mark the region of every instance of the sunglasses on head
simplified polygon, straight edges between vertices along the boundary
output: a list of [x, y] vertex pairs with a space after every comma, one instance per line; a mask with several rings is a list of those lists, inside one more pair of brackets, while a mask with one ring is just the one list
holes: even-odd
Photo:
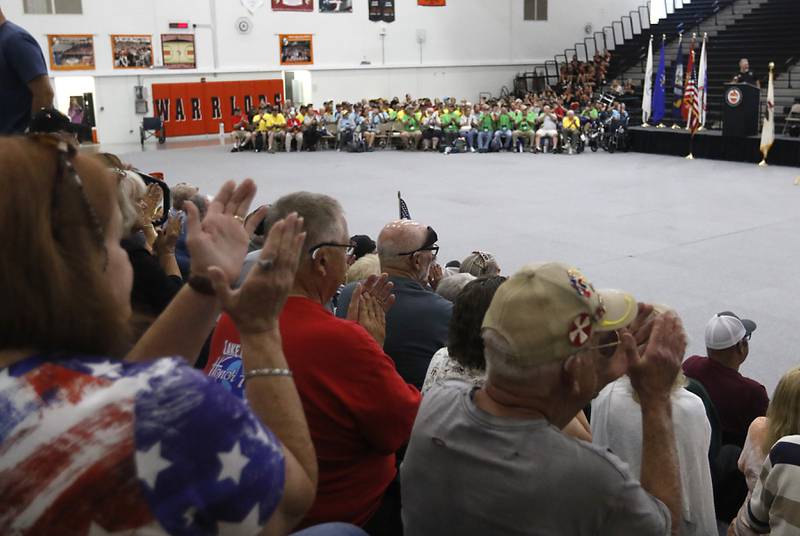
[[438, 236], [436, 232], [432, 227], [428, 226], [427, 231], [426, 239], [422, 247], [416, 249], [412, 251], [398, 254], [401, 256], [409, 256], [419, 252], [427, 251], [431, 251], [434, 257], [438, 256], [439, 246], [435, 245], [438, 240]]
[[64, 231], [59, 221], [64, 208], [64, 199], [71, 195], [77, 194], [82, 210], [85, 215], [89, 229], [96, 246], [103, 251], [104, 257], [103, 271], [108, 265], [108, 253], [105, 247], [105, 239], [103, 230], [96, 213], [87, 196], [83, 186], [83, 182], [73, 165], [77, 150], [76, 145], [58, 134], [35, 133], [27, 136], [30, 140], [54, 151], [57, 159], [51, 202], [53, 236], [58, 241]]

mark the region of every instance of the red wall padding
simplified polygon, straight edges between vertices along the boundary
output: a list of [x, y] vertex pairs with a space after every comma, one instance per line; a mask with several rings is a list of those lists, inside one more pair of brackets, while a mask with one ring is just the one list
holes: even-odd
[[224, 121], [226, 132], [232, 128], [232, 99], [235, 105], [243, 109], [257, 106], [263, 97], [267, 102], [274, 104], [276, 94], [283, 101], [283, 84], [280, 79], [272, 80], [152, 84], [153, 106], [154, 116], [164, 115], [167, 137], [202, 134], [216, 134], [219, 129], [218, 124]]

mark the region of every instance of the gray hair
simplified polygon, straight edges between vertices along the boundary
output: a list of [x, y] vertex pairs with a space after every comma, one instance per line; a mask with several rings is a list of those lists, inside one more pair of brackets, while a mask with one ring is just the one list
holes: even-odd
[[456, 299], [463, 288], [470, 282], [476, 279], [476, 277], [468, 273], [459, 273], [443, 279], [439, 282], [436, 292], [438, 294], [449, 301], [455, 303]]
[[119, 172], [120, 179], [118, 183], [118, 202], [122, 218], [123, 232], [123, 236], [129, 235], [133, 230], [139, 218], [139, 210], [138, 203], [146, 194], [147, 188], [142, 178], [137, 173], [127, 170]]
[[286, 217], [291, 213], [295, 212], [304, 219], [304, 228], [306, 235], [303, 251], [303, 257], [307, 254], [308, 249], [318, 244], [341, 239], [341, 235], [345, 231], [342, 227], [343, 219], [343, 208], [337, 200], [329, 196], [322, 194], [301, 191], [285, 195], [272, 204], [264, 224], [265, 236], [277, 221]]
[[506, 385], [512, 385], [534, 391], [545, 398], [558, 390], [561, 371], [565, 360], [559, 360], [543, 363], [532, 363], [516, 355], [512, 349], [510, 342], [501, 334], [495, 330], [486, 328], [482, 332], [487, 378], [491, 379], [500, 380]]

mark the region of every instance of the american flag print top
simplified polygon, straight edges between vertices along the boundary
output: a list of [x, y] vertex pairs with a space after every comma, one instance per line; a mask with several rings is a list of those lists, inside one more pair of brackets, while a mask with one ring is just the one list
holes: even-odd
[[0, 370], [0, 535], [214, 534], [256, 534], [275, 510], [283, 493], [285, 474], [283, 449], [277, 438], [251, 413], [245, 402], [174, 357], [138, 364], [84, 356], [31, 357]]

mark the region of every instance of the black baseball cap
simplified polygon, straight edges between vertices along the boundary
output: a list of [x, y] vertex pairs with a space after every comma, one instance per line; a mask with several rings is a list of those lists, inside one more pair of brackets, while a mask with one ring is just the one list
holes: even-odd
[[357, 260], [367, 254], [374, 253], [376, 249], [376, 242], [366, 235], [354, 235], [350, 240], [355, 246], [354, 251], [354, 255]]

